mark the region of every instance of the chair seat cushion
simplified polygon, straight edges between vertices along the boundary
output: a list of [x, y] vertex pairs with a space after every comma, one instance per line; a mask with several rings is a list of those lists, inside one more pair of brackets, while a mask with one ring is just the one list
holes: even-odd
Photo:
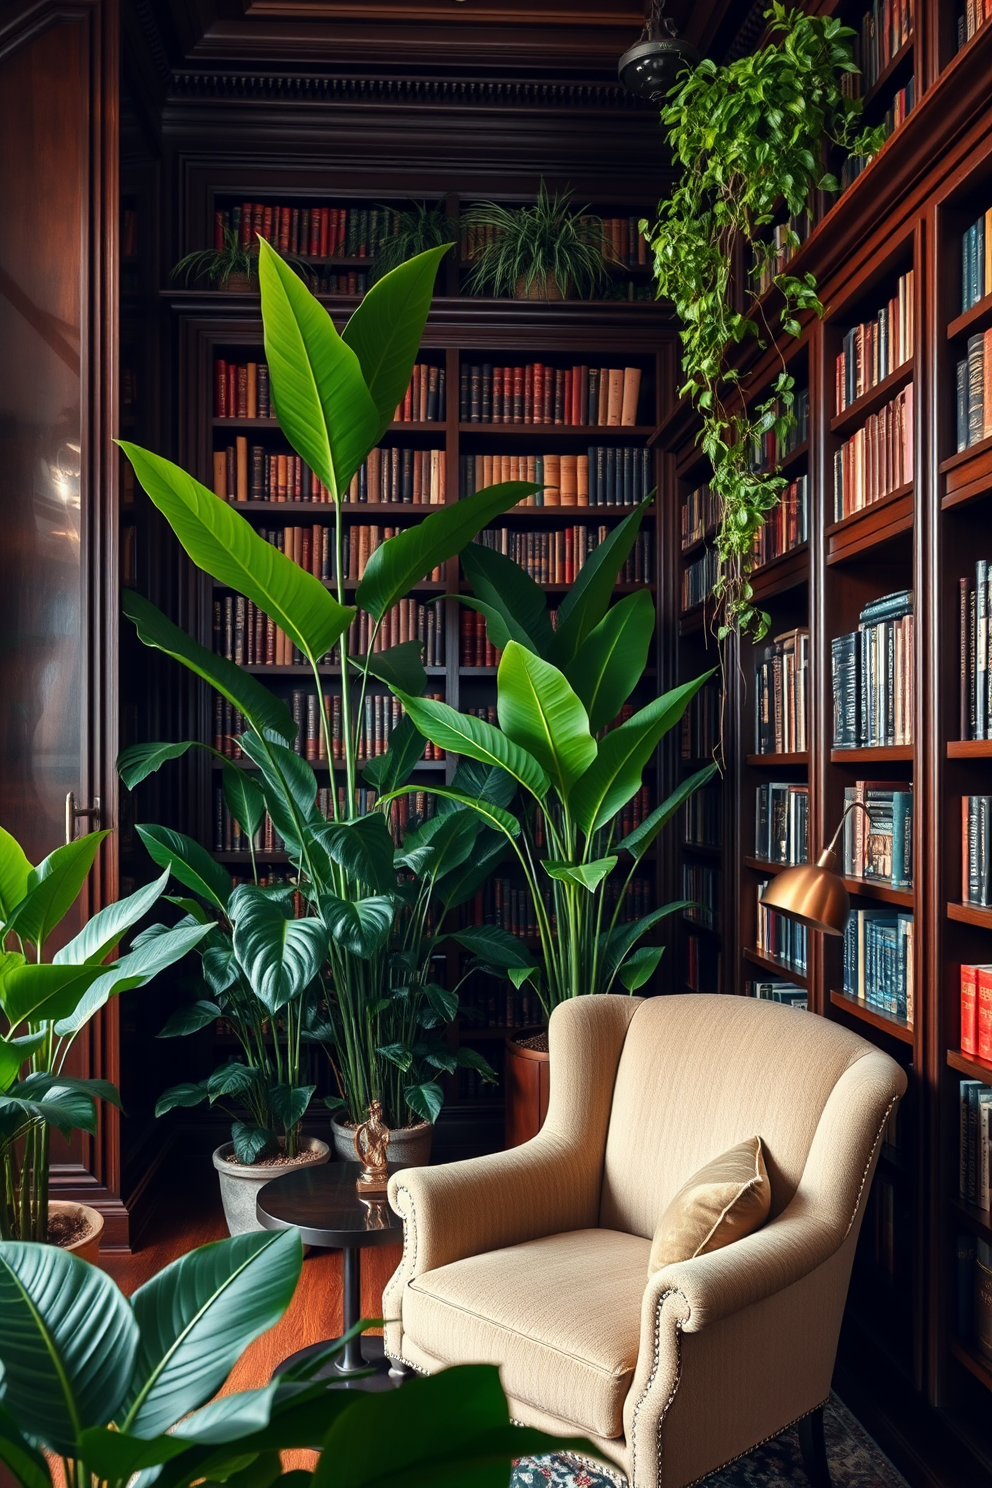
[[650, 1243], [642, 1237], [603, 1229], [587, 1229], [547, 1237], [464, 1259], [425, 1273], [410, 1282], [403, 1303], [403, 1328], [425, 1352], [448, 1363], [485, 1362], [499, 1364], [505, 1393], [589, 1433], [610, 1439], [623, 1434], [622, 1408], [637, 1360], [641, 1308]]

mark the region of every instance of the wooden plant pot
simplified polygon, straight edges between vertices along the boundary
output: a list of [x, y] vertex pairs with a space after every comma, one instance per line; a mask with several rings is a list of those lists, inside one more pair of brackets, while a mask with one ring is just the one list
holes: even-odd
[[518, 1146], [536, 1136], [542, 1127], [547, 1113], [550, 1083], [549, 1052], [525, 1047], [517, 1040], [531, 1037], [544, 1030], [532, 1029], [507, 1038], [505, 1042], [504, 1088], [505, 1104], [505, 1145], [507, 1149]]
[[516, 280], [513, 298], [520, 300], [560, 301], [567, 298], [569, 285], [566, 281], [564, 288], [560, 287], [554, 275], [537, 276], [527, 287], [526, 275], [522, 275]]

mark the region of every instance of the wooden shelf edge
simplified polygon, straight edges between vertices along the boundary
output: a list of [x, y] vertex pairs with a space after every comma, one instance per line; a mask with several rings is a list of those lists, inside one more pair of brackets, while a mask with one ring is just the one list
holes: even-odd
[[845, 748], [830, 748], [830, 762], [837, 764], [860, 763], [913, 762], [915, 755], [915, 745], [864, 746]]
[[879, 881], [867, 879], [851, 875], [845, 875], [843, 880], [850, 893], [911, 909], [914, 905], [914, 893], [912, 888], [906, 888]]
[[801, 973], [791, 966], [752, 947], [746, 947], [743, 951], [744, 959], [756, 966], [769, 972], [774, 975], [779, 975], [799, 986], [808, 989], [809, 983], [808, 974]]
[[791, 752], [747, 754], [745, 757], [747, 765], [753, 768], [767, 769], [790, 766], [809, 766], [809, 751], [803, 751]]
[[938, 469], [940, 474], [945, 474], [956, 469], [971, 460], [977, 459], [992, 450], [992, 435], [967, 446], [964, 450], [956, 452], [951, 456], [940, 462]]
[[949, 1345], [951, 1354], [961, 1364], [987, 1389], [992, 1392], [992, 1360], [987, 1360], [976, 1352], [956, 1339], [951, 1339]]
[[957, 922], [968, 924], [981, 928], [992, 929], [992, 908], [957, 902], [948, 902], [946, 909], [947, 918]]
[[957, 1049], [948, 1049], [945, 1056], [948, 1067], [969, 1078], [980, 1080], [992, 1087], [992, 1062], [987, 1062], [979, 1059], [977, 1055], [966, 1054]]
[[987, 322], [992, 324], [992, 291], [980, 299], [966, 311], [960, 314], [949, 322], [946, 328], [947, 339], [952, 340], [984, 328]]
[[912, 356], [884, 378], [864, 393], [841, 412], [832, 417], [829, 424], [830, 432], [836, 434], [856, 426], [874, 412], [913, 379], [916, 359]]
[[[583, 425], [548, 423], [527, 423], [485, 422], [481, 421], [460, 421], [457, 426], [459, 434], [494, 434], [502, 436], [534, 436], [547, 435], [591, 438], [595, 436], [626, 437], [646, 440], [654, 430], [652, 425]], [[390, 427], [401, 430], [409, 426], [401, 423]], [[437, 427], [431, 424], [419, 427], [430, 428]]]
[[905, 1021], [876, 1009], [861, 1001], [837, 990], [830, 990], [830, 1001], [832, 1005], [901, 1041], [911, 1045], [914, 1040], [914, 1030], [912, 1025]]
[[992, 757], [992, 739], [975, 739], [973, 740], [952, 740], [947, 743], [946, 751], [948, 759], [961, 758], [971, 758]]

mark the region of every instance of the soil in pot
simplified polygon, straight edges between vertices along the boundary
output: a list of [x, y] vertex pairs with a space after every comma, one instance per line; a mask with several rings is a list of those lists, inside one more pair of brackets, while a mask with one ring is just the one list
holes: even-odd
[[265, 1184], [301, 1166], [327, 1163], [330, 1157], [330, 1150], [327, 1144], [315, 1138], [304, 1138], [301, 1143], [301, 1152], [294, 1158], [287, 1158], [284, 1152], [262, 1163], [246, 1164], [239, 1162], [234, 1153], [233, 1143], [226, 1143], [213, 1152], [212, 1161], [218, 1174], [225, 1217], [230, 1235], [263, 1229], [256, 1217], [256, 1200], [258, 1192]]
[[[434, 1129], [432, 1123], [420, 1122], [412, 1126], [390, 1129], [390, 1138], [387, 1154], [388, 1165], [406, 1167], [425, 1166], [429, 1163]], [[356, 1162], [357, 1156], [354, 1145], [355, 1124], [332, 1119], [332, 1125], [335, 1153], [338, 1160]]]
[[104, 1217], [89, 1206], [66, 1200], [50, 1200], [47, 1233], [48, 1242], [70, 1252], [91, 1263], [96, 1263], [99, 1252], [100, 1240], [104, 1226]]

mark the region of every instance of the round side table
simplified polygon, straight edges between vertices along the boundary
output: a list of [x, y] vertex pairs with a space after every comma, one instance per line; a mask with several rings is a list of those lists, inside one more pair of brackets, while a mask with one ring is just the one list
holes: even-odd
[[[362, 1167], [359, 1163], [336, 1162], [302, 1169], [273, 1180], [260, 1189], [256, 1202], [257, 1219], [265, 1229], [297, 1228], [304, 1244], [343, 1251], [343, 1321], [346, 1334], [361, 1317], [360, 1257], [364, 1247], [398, 1244], [402, 1237], [402, 1223], [393, 1213], [385, 1196], [361, 1198], [355, 1184]], [[338, 1358], [324, 1367], [315, 1377], [337, 1387], [371, 1390], [393, 1389], [402, 1383], [402, 1374], [389, 1375], [390, 1361], [384, 1355], [382, 1338], [357, 1335], [346, 1342]], [[277, 1373], [294, 1363], [326, 1348], [333, 1338], [298, 1351], [282, 1362]]]

